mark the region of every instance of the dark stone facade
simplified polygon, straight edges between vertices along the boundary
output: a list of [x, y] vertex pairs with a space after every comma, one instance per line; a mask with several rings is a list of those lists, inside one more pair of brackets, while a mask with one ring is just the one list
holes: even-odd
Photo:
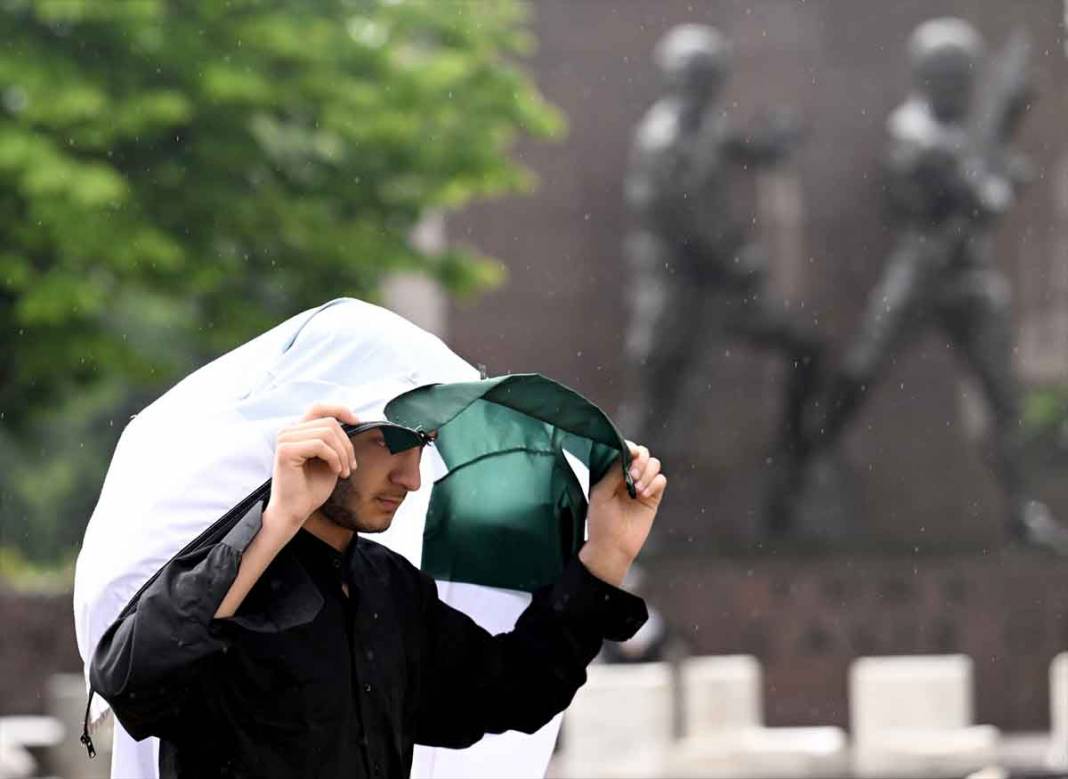
[[1040, 730], [1049, 727], [1048, 671], [1051, 659], [1068, 646], [1068, 614], [1063, 593], [1068, 574], [1068, 563], [1015, 550], [982, 556], [856, 555], [833, 557], [771, 556], [725, 559], [672, 559], [668, 565], [654, 565], [648, 578], [650, 596], [692, 651], [701, 654], [753, 654], [764, 667], [766, 721], [773, 725], [848, 725], [848, 665], [855, 657], [876, 655], [964, 653], [974, 659], [976, 720], [1011, 731]]
[[3, 627], [3, 637], [0, 641], [0, 715], [42, 714], [48, 710], [48, 703], [44, 698], [48, 676], [54, 673], [81, 673], [82, 667], [75, 640], [72, 601], [70, 593], [45, 594], [25, 593], [5, 589], [0, 584], [0, 623]]

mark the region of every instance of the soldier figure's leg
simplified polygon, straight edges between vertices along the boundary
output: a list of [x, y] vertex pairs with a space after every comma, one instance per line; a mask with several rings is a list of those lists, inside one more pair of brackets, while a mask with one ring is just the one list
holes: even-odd
[[759, 347], [781, 353], [787, 361], [787, 369], [779, 447], [787, 452], [804, 457], [803, 421], [808, 405], [816, 389], [822, 343], [815, 332], [803, 326], [783, 310], [770, 302], [766, 294], [766, 262], [760, 247], [750, 244], [741, 251], [740, 271], [730, 277], [725, 298], [725, 330]]
[[830, 380], [821, 411], [806, 432], [811, 448], [824, 448], [834, 443], [855, 414], [889, 359], [923, 324], [927, 315], [927, 302], [933, 284], [938, 282], [931, 276], [929, 259], [914, 240], [905, 240], [895, 250], [882, 277], [870, 295], [857, 336], [846, 352], [841, 369]]
[[977, 271], [962, 278], [953, 305], [944, 312], [945, 323], [959, 346], [968, 365], [977, 376], [991, 411], [993, 426], [996, 463], [1007, 501], [1008, 528], [1011, 535], [1068, 554], [1068, 529], [1055, 523], [1045, 506], [1031, 499], [1027, 483], [1020, 431], [1020, 392], [1013, 366], [1013, 334], [1009, 286], [1004, 278], [992, 271]]
[[765, 293], [766, 284], [765, 263], [758, 247], [751, 245], [743, 249], [739, 272], [732, 274], [724, 298], [725, 330], [759, 347], [779, 352], [786, 362], [782, 417], [773, 450], [766, 486], [764, 520], [771, 533], [786, 532], [792, 523], [793, 509], [803, 486], [803, 476], [808, 454], [803, 424], [818, 387], [822, 343], [814, 332], [804, 327], [770, 302]]
[[[794, 503], [802, 491], [806, 465], [813, 453], [832, 444], [858, 410], [866, 393], [890, 357], [920, 325], [924, 314], [926, 287], [930, 285], [922, 255], [913, 241], [905, 239], [892, 255], [882, 277], [870, 295], [857, 336], [847, 349], [841, 368], [826, 380], [827, 384], [820, 407], [814, 407], [808, 396], [799, 404], [795, 450], [774, 470], [766, 514], [767, 529], [774, 534], [788, 533], [793, 523]], [[823, 377], [814, 376], [810, 382]]]
[[624, 347], [624, 397], [618, 417], [620, 428], [629, 439], [647, 441], [663, 440], [663, 431], [671, 432], [671, 424], [681, 391], [692, 368], [700, 345], [700, 327], [698, 323], [703, 305], [703, 290], [695, 284], [687, 283], [664, 268], [678, 267], [663, 244], [647, 233], [631, 238], [627, 250], [632, 253], [632, 276], [625, 281], [629, 305]]

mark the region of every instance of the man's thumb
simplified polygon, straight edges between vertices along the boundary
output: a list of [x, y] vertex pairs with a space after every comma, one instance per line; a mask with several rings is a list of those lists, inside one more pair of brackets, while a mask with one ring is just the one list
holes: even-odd
[[616, 458], [611, 464], [599, 481], [595, 484], [591, 490], [591, 499], [594, 494], [606, 496], [610, 496], [616, 492], [624, 480], [620, 458]]

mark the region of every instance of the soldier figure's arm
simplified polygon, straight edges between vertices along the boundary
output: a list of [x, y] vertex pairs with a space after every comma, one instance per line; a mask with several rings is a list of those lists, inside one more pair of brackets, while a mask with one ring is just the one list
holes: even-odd
[[967, 147], [959, 140], [893, 133], [890, 149], [885, 162], [887, 202], [892, 213], [905, 220], [920, 224], [937, 224], [952, 216], [978, 221], [989, 219], [1007, 211], [1014, 199], [1014, 181], [999, 171], [991, 170], [985, 161], [970, 155]]
[[747, 165], [770, 165], [783, 161], [797, 144], [801, 136], [800, 123], [794, 115], [787, 111], [776, 111], [768, 114], [744, 130], [731, 130], [726, 134], [723, 144], [724, 153], [730, 160]]

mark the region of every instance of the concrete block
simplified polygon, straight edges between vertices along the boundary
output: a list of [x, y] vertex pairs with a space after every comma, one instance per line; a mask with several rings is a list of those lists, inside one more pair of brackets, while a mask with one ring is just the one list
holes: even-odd
[[763, 722], [763, 691], [762, 674], [759, 662], [751, 655], [695, 657], [686, 659], [680, 669], [683, 690], [685, 733], [692, 737], [710, 736], [726, 731], [757, 727]]
[[560, 776], [588, 777], [593, 776], [610, 777], [648, 776], [660, 774], [660, 763], [672, 740], [672, 692], [670, 667], [665, 663], [614, 665], [596, 664], [589, 666], [587, 683], [579, 690], [564, 716], [562, 754], [557, 767]]
[[1050, 707], [1051, 723], [1050, 746], [1048, 757], [1049, 766], [1056, 770], [1068, 770], [1068, 652], [1057, 655], [1052, 662], [1049, 673], [1050, 679]]
[[851, 723], [854, 746], [854, 770], [860, 776], [904, 776], [931, 773], [964, 773], [984, 767], [995, 761], [999, 735], [995, 727], [973, 725], [972, 659], [962, 655], [870, 657], [856, 660], [850, 670], [849, 686]]
[[668, 763], [668, 776], [721, 776], [726, 777], [835, 775], [847, 765], [847, 740], [843, 729], [832, 727], [802, 728], [766, 728], [763, 724], [763, 687], [762, 670], [758, 660], [751, 656], [713, 656], [690, 658], [684, 664], [681, 672], [687, 735], [672, 751]]

